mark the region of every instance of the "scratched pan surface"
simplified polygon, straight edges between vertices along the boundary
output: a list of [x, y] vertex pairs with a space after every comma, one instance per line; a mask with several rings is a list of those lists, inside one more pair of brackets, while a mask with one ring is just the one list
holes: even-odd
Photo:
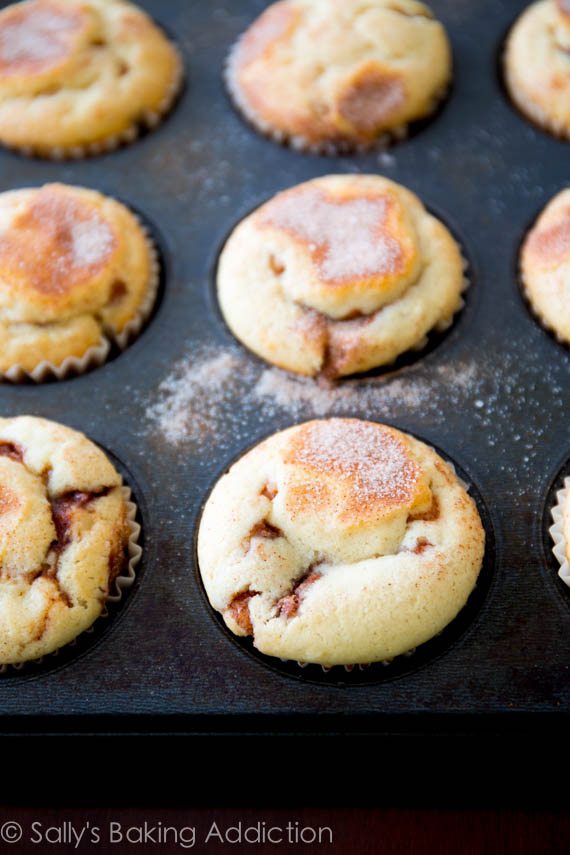
[[[564, 415], [570, 407], [570, 354], [534, 321], [517, 288], [516, 257], [520, 241], [542, 205], [569, 179], [570, 147], [529, 125], [508, 103], [498, 78], [499, 49], [508, 27], [526, 3], [509, 0], [433, 0], [432, 6], [451, 36], [455, 59], [454, 88], [443, 110], [382, 158], [376, 153], [332, 159], [300, 154], [266, 141], [248, 128], [228, 103], [220, 76], [225, 55], [236, 37], [267, 4], [264, 0], [140, 2], [177, 40], [186, 60], [187, 86], [173, 114], [160, 129], [121, 151], [88, 161], [58, 164], [0, 152], [0, 185], [3, 190], [57, 180], [94, 187], [130, 203], [153, 228], [163, 256], [163, 295], [151, 324], [129, 350], [93, 373], [59, 384], [0, 387], [1, 414], [31, 413], [62, 421], [84, 431], [112, 453], [135, 492], [144, 525], [145, 558], [136, 583], [123, 604], [75, 646], [37, 666], [0, 675], [1, 731], [184, 731], [193, 732], [360, 731], [375, 732], [490, 727], [508, 729], [520, 721], [537, 728], [559, 721], [569, 702], [570, 594], [557, 579], [547, 542], [547, 506], [570, 458], [570, 432]], [[221, 445], [213, 435], [207, 451], [173, 450], [158, 435], [142, 431], [147, 404], [173, 363], [195, 346], [232, 344], [212, 298], [212, 279], [220, 247], [234, 224], [246, 213], [283, 187], [329, 172], [380, 172], [410, 187], [453, 228], [469, 260], [472, 283], [464, 313], [441, 342], [382, 382], [429, 383], [430, 398], [415, 407], [406, 399], [392, 403], [388, 417], [379, 403], [376, 415], [442, 449], [472, 486], [488, 532], [487, 558], [481, 582], [467, 608], [450, 630], [408, 659], [350, 674], [269, 661], [229, 636], [206, 604], [195, 566], [195, 529], [206, 495], [229, 463], [262, 437], [292, 423], [286, 412], [248, 409], [239, 438]], [[473, 379], [459, 398], [449, 391], [450, 377], [467, 366]], [[238, 396], [226, 406], [240, 408]], [[355, 384], [379, 383], [370, 377]]]

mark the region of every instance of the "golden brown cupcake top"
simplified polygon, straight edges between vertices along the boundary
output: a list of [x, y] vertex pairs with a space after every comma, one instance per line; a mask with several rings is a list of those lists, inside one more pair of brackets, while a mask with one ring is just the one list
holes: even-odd
[[553, 331], [559, 340], [570, 345], [570, 189], [567, 188], [556, 195], [546, 206], [529, 232], [522, 248], [520, 263], [522, 286], [535, 312], [545, 326]]
[[230, 57], [227, 79], [230, 91], [238, 107], [261, 130], [300, 147], [313, 148], [369, 146], [384, 132], [403, 132], [408, 122], [430, 113], [447, 86], [451, 73], [450, 49], [445, 32], [428, 7], [414, 0], [373, 0], [365, 5], [354, 0], [281, 0], [269, 6], [244, 34]]
[[[135, 218], [119, 203], [92, 190], [51, 183], [39, 188], [11, 191], [0, 195], [0, 317], [24, 323], [59, 321], [86, 312], [103, 310], [119, 300], [119, 282], [114, 277], [118, 267], [127, 260], [130, 253], [128, 226], [138, 234], [141, 230]], [[143, 235], [142, 240], [143, 261], [148, 275], [149, 258]]]
[[[46, 185], [30, 197], [30, 203], [16, 210], [7, 229], [0, 232], [0, 268], [4, 291], [10, 292], [12, 300], [22, 304], [21, 321], [48, 320], [65, 312], [66, 308], [87, 309], [93, 306], [98, 284], [118, 249], [120, 238], [116, 227], [101, 214], [102, 198], [84, 197], [61, 185]], [[0, 196], [0, 218], [2, 206], [9, 217], [13, 196]], [[41, 316], [36, 315], [35, 308], [41, 312]]]
[[533, 267], [547, 268], [556, 268], [563, 264], [570, 262], [570, 194], [567, 190], [564, 197], [559, 200], [560, 203], [545, 211], [529, 234], [524, 249], [525, 265]]
[[10, 78], [11, 85], [15, 85], [18, 77], [27, 80], [34, 78], [39, 79], [43, 74], [56, 69], [64, 71], [65, 63], [69, 64], [78, 48], [85, 42], [93, 28], [93, 21], [86, 5], [70, 5], [57, 0], [29, 0], [29, 2], [6, 7], [0, 14], [0, 76]]
[[505, 76], [510, 95], [520, 110], [533, 121], [557, 135], [570, 138], [570, 6], [567, 0], [539, 0], [526, 7], [513, 26], [507, 40], [505, 55]]
[[108, 337], [120, 343], [134, 324], [140, 326], [150, 311], [156, 293], [157, 275], [155, 252], [138, 219], [120, 202], [89, 189], [59, 184], [0, 193], [0, 372], [18, 364], [28, 372], [44, 360], [57, 366], [69, 356], [80, 358], [91, 348], [98, 345]]
[[309, 375], [342, 376], [386, 364], [411, 347], [419, 347], [430, 329], [448, 327], [452, 316], [462, 305], [461, 294], [464, 287], [463, 264], [459, 247], [445, 226], [432, 216], [412, 192], [380, 175], [326, 175], [280, 193], [243, 220], [230, 236], [221, 254], [216, 278], [222, 313], [235, 336], [256, 353], [279, 367]]
[[298, 521], [301, 516], [322, 520], [325, 528], [334, 521], [334, 526], [354, 528], [372, 523], [376, 528], [383, 519], [388, 521], [399, 515], [425, 511], [431, 505], [431, 495], [425, 475], [413, 456], [405, 435], [386, 426], [352, 420], [336, 420], [308, 422], [292, 434], [283, 454], [287, 475], [284, 486], [286, 508], [291, 518]]
[[181, 80], [181, 63], [175, 48], [149, 17], [134, 5], [120, 0], [24, 0], [0, 11], [0, 142], [28, 153], [51, 157], [79, 157], [115, 147], [119, 142], [135, 138], [139, 124], [153, 124], [170, 107]]
[[401, 294], [417, 276], [421, 262], [417, 236], [402, 199], [394, 188], [387, 184], [346, 182], [333, 185], [305, 184], [279, 194], [261, 208], [258, 215], [261, 226], [285, 232], [307, 264], [309, 276], [299, 287], [304, 303], [332, 317], [345, 317], [378, 309]]

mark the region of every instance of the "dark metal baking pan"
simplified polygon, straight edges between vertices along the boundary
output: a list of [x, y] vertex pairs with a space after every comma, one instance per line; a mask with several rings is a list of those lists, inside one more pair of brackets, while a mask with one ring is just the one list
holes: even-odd
[[[114, 455], [134, 489], [144, 524], [145, 558], [135, 587], [101, 633], [77, 655], [66, 653], [57, 667], [32, 666], [0, 680], [1, 732], [9, 732], [367, 733], [536, 729], [558, 726], [569, 705], [570, 593], [559, 585], [544, 534], [551, 485], [570, 457], [570, 438], [566, 415], [570, 407], [570, 355], [530, 315], [518, 287], [515, 258], [526, 229], [547, 200], [568, 181], [570, 147], [527, 123], [507, 101], [497, 71], [503, 36], [525, 3], [512, 0], [433, 0], [432, 6], [451, 34], [455, 65], [453, 92], [441, 112], [383, 155], [377, 153], [330, 158], [297, 153], [263, 139], [238, 116], [225, 94], [221, 72], [227, 51], [249, 22], [268, 4], [262, 0], [140, 2], [175, 37], [186, 62], [187, 86], [174, 111], [157, 130], [124, 149], [96, 159], [65, 163], [29, 159], [0, 151], [1, 190], [56, 180], [93, 187], [131, 204], [154, 227], [164, 257], [163, 299], [147, 328], [125, 353], [84, 376], [59, 383], [0, 387], [1, 414], [30, 413], [56, 419], [82, 430]], [[242, 412], [240, 434], [211, 437], [207, 445], [174, 448], [148, 426], [148, 409], [156, 399], [158, 386], [178, 359], [204, 346], [237, 347], [214, 305], [211, 283], [220, 249], [238, 219], [277, 191], [298, 182], [331, 172], [380, 172], [411, 188], [452, 227], [469, 259], [471, 283], [466, 309], [438, 345], [385, 377], [348, 380], [356, 389], [371, 384], [423, 384], [430, 394], [411, 406], [409, 396], [394, 397], [388, 410], [381, 395], [373, 417], [415, 434], [446, 453], [475, 488], [490, 536], [485, 583], [467, 620], [437, 644], [436, 655], [420, 656], [415, 666], [359, 681], [290, 674], [231, 640], [205, 602], [195, 565], [195, 527], [208, 491], [229, 463], [260, 438], [295, 421], [285, 409], [260, 407]], [[468, 365], [471, 379], [458, 392], [452, 377]], [[238, 394], [226, 401], [228, 423], [242, 404]], [[369, 404], [365, 412], [354, 406], [349, 414], [371, 416]]]

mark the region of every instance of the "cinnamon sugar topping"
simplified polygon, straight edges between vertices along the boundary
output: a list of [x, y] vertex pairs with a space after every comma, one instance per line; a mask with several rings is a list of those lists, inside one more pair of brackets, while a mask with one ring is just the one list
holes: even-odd
[[228, 608], [230, 613], [237, 624], [248, 637], [254, 634], [249, 608], [250, 601], [258, 592], [245, 591], [235, 596], [232, 600]]
[[388, 120], [391, 116], [399, 110], [406, 101], [406, 93], [402, 79], [398, 75], [386, 73], [372, 68], [367, 69], [356, 79], [351, 84], [342, 95], [339, 104], [339, 112], [355, 127], [366, 132], [372, 132], [383, 122]]
[[292, 9], [287, 2], [273, 3], [257, 20], [250, 28], [239, 43], [237, 55], [238, 66], [247, 66], [263, 55], [266, 50], [281, 38], [287, 34], [295, 17]]
[[63, 294], [97, 273], [107, 261], [116, 246], [116, 240], [110, 227], [99, 214], [68, 195], [60, 188], [48, 186], [39, 190], [30, 206], [15, 218], [10, 229], [0, 234], [0, 266], [6, 279], [24, 283], [28, 287], [45, 294]]
[[387, 196], [376, 196], [341, 199], [332, 198], [315, 187], [305, 187], [282, 193], [264, 206], [259, 213], [260, 223], [286, 231], [306, 245], [322, 279], [329, 284], [368, 277], [394, 275], [403, 268], [404, 261], [401, 243], [388, 231], [386, 222], [390, 206], [396, 203]]
[[22, 449], [12, 443], [0, 442], [0, 456], [4, 456], [21, 463], [23, 459], [24, 454]]
[[278, 615], [288, 619], [296, 616], [299, 610], [304, 595], [310, 586], [320, 579], [322, 575], [320, 572], [310, 569], [294, 587], [291, 593], [283, 597], [277, 601], [276, 606]]
[[14, 510], [19, 506], [20, 502], [16, 493], [7, 486], [0, 484], [0, 516], [8, 513]]
[[560, 263], [570, 258], [570, 206], [564, 210], [565, 217], [551, 227], [543, 228], [538, 226], [530, 232], [525, 249], [537, 259], [549, 265]]
[[38, 1], [7, 10], [0, 19], [0, 69], [2, 74], [29, 72], [38, 72], [61, 61], [69, 52], [71, 40], [84, 24], [85, 20], [84, 15], [77, 10], [64, 8], [61, 4]]
[[404, 504], [413, 500], [421, 474], [420, 468], [412, 459], [403, 440], [391, 430], [382, 425], [345, 419], [333, 419], [326, 421], [309, 423], [301, 428], [292, 439], [284, 456], [285, 462], [305, 466], [312, 470], [316, 475], [329, 474], [349, 485], [351, 496], [363, 506], [381, 504], [387, 506]]

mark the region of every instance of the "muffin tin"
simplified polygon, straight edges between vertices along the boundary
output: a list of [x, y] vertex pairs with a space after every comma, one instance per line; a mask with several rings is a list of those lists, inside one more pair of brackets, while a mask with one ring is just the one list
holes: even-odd
[[[509, 729], [522, 718], [537, 729], [558, 721], [569, 706], [570, 592], [558, 579], [547, 536], [548, 508], [560, 477], [570, 471], [570, 434], [564, 417], [570, 404], [570, 354], [532, 318], [518, 287], [517, 259], [520, 243], [542, 207], [568, 181], [569, 147], [524, 120], [506, 98], [499, 74], [501, 49], [506, 31], [526, 3], [509, 0], [432, 0], [433, 10], [448, 29], [455, 55], [454, 87], [441, 111], [387, 151], [333, 158], [301, 154], [263, 139], [236, 114], [223, 88], [222, 67], [231, 44], [267, 3], [263, 0], [199, 2], [143, 0], [140, 4], [174, 35], [186, 63], [187, 86], [174, 111], [159, 128], [126, 148], [91, 160], [55, 164], [0, 151], [2, 190], [57, 180], [92, 187], [121, 199], [143, 216], [160, 248], [163, 268], [162, 298], [148, 326], [126, 351], [87, 375], [61, 382], [0, 387], [1, 415], [29, 413], [55, 419], [82, 430], [109, 451], [133, 490], [143, 526], [144, 553], [135, 584], [107, 619], [56, 658], [0, 675], [1, 732], [93, 731], [268, 732], [417, 732], [435, 729]], [[240, 412], [240, 431], [208, 436], [199, 444], [172, 448], [147, 418], [159, 385], [176, 361], [207, 345], [238, 349], [216, 309], [213, 284], [219, 251], [235, 223], [281, 188], [331, 172], [378, 172], [409, 187], [454, 231], [469, 262], [471, 283], [466, 307], [449, 330], [420, 355], [381, 375], [343, 381], [354, 389], [422, 386], [430, 391], [414, 403], [396, 394], [387, 408], [383, 395], [372, 417], [413, 433], [447, 455], [472, 487], [489, 536], [482, 579], [464, 613], [440, 636], [404, 660], [359, 671], [305, 669], [265, 658], [228, 634], [207, 604], [195, 565], [195, 537], [202, 506], [212, 486], [231, 462], [263, 437], [314, 414], [308, 405], [298, 418], [278, 407], [243, 408], [239, 392], [224, 399], [229, 427]], [[370, 417], [370, 410], [338, 407], [334, 414]], [[240, 351], [253, 366], [259, 364], [254, 355]]]

